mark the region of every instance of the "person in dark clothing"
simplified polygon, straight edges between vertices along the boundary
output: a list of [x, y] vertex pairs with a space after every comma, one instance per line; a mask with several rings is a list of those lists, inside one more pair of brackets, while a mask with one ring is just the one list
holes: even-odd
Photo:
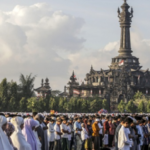
[[[40, 125], [39, 128], [37, 128], [37, 133], [40, 141], [42, 145], [41, 150], [45, 150], [45, 142], [44, 135], [44, 131]], [[38, 122], [39, 121], [40, 124], [43, 122], [43, 118], [42, 115], [38, 114], [35, 116], [35, 118]]]

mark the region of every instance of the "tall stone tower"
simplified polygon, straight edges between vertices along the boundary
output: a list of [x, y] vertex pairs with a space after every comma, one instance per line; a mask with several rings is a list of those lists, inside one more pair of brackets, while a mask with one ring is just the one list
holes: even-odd
[[128, 66], [129, 68], [138, 69], [136, 68], [141, 68], [141, 66], [139, 66], [139, 59], [134, 56], [132, 56], [131, 44], [130, 31], [131, 24], [133, 16], [133, 8], [130, 9], [130, 7], [127, 3], [126, 0], [124, 0], [124, 2], [122, 6], [121, 7], [122, 11], [121, 12], [119, 7], [118, 10], [118, 14], [121, 30], [120, 47], [119, 52], [118, 50], [119, 54], [117, 57], [113, 58], [112, 57], [112, 62], [110, 68], [113, 69], [118, 69], [124, 66]]

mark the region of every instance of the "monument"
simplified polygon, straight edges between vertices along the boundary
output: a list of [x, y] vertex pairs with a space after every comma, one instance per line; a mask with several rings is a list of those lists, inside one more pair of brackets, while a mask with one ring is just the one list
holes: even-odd
[[121, 12], [119, 7], [118, 10], [118, 15], [121, 29], [120, 48], [118, 52], [119, 53], [117, 57], [112, 58], [112, 61], [109, 67], [109, 69], [101, 69], [97, 71], [91, 66], [90, 72], [86, 74], [85, 81], [86, 83], [83, 82], [80, 86], [76, 79], [74, 72], [70, 78], [70, 82], [69, 82], [67, 87], [65, 87], [65, 91], [68, 90], [68, 96], [70, 97], [75, 96], [87, 98], [86, 97], [100, 96], [99, 97], [107, 99], [107, 100], [110, 105], [110, 110], [117, 110], [117, 106], [120, 101], [122, 100], [125, 102], [127, 102], [132, 99], [132, 98], [137, 91], [139, 91], [145, 94], [149, 94], [150, 92], [150, 72], [147, 68], [147, 70], [142, 70], [142, 66], [140, 66], [139, 60], [140, 59], [132, 55], [131, 43], [130, 36], [130, 29], [133, 16], [133, 8], [130, 9], [130, 7], [127, 3], [126, 0], [124, 0], [124, 2], [122, 6], [121, 7], [122, 11]]

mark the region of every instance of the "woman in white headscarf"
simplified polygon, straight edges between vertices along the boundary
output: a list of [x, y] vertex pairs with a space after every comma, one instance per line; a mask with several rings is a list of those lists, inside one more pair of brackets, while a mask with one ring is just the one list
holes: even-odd
[[14, 125], [15, 129], [15, 130], [11, 136], [11, 139], [13, 143], [18, 150], [32, 150], [30, 145], [25, 139], [24, 135], [22, 134], [22, 130], [24, 125], [24, 121], [22, 117], [16, 117], [11, 119], [11, 123]]
[[4, 132], [5, 128], [6, 128], [7, 122], [6, 118], [4, 116], [0, 116], [0, 149], [5, 150], [13, 150], [13, 148], [8, 139], [8, 138]]

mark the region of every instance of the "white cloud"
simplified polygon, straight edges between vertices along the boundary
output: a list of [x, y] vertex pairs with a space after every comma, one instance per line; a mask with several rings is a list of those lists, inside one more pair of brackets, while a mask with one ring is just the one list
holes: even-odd
[[83, 47], [84, 39], [80, 37], [80, 32], [84, 23], [84, 20], [67, 14], [61, 11], [54, 11], [46, 4], [42, 3], [38, 3], [31, 6], [21, 6], [17, 5], [12, 11], [8, 12], [0, 11], [0, 69], [4, 71], [1, 72], [1, 79], [5, 77], [16, 80], [19, 76], [20, 73], [27, 74], [32, 73], [38, 76], [36, 83], [40, 81], [41, 78], [49, 77], [51, 83], [52, 81], [54, 87], [61, 89], [64, 85], [65, 81], [58, 83], [56, 78], [63, 78], [68, 76], [68, 69], [70, 64], [70, 60], [59, 55], [59, 52], [63, 52], [74, 53], [81, 50]]

